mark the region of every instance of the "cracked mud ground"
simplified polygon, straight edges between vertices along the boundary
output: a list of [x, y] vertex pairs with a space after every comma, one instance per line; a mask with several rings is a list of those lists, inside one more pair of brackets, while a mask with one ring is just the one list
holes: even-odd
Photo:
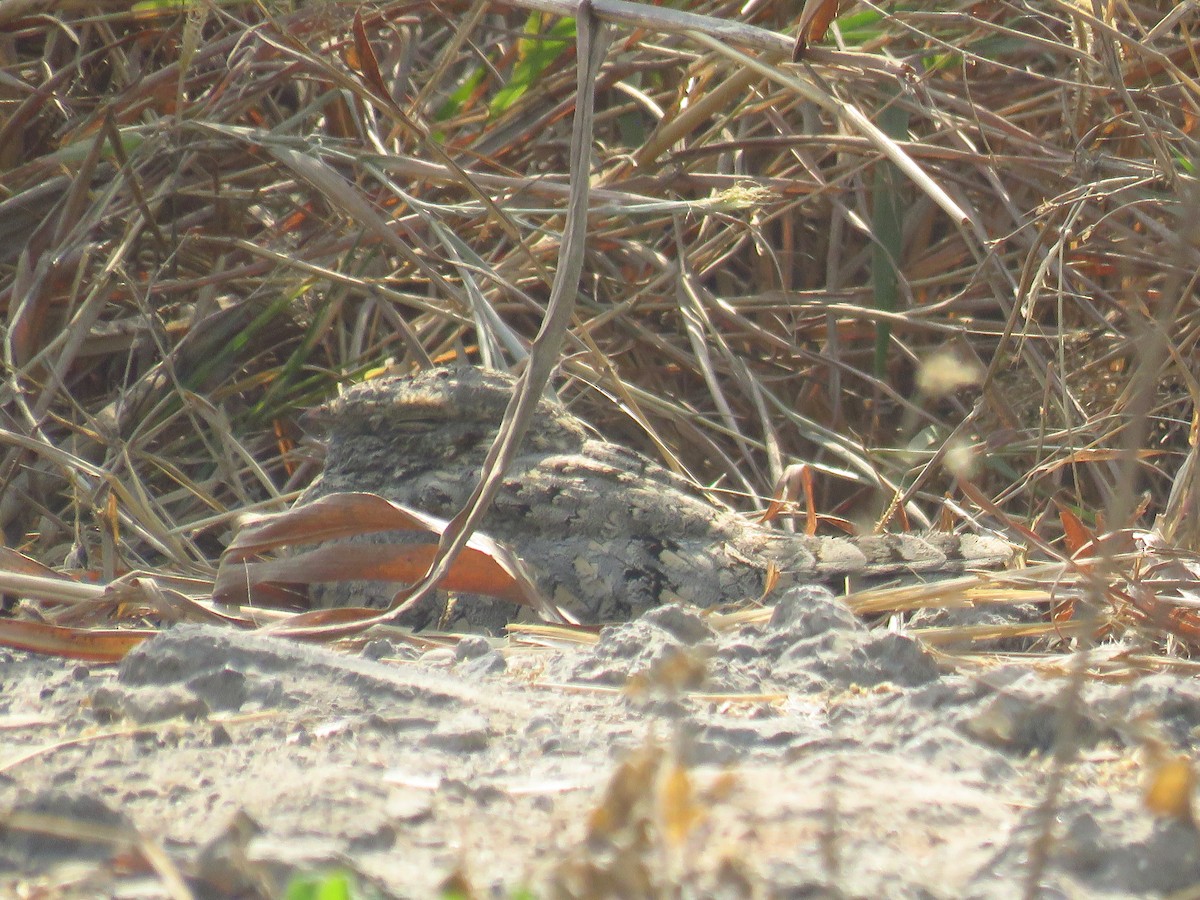
[[[215, 626], [178, 625], [135, 649], [119, 667], [100, 667], [0, 650], [0, 896], [279, 896], [294, 875], [336, 868], [353, 871], [365, 895], [430, 898], [453, 882], [481, 896], [595, 896], [1016, 897], [1025, 894], [1040, 853], [1039, 897], [1165, 896], [1200, 883], [1200, 842], [1188, 816], [1154, 816], [1144, 802], [1148, 730], [1166, 745], [1190, 746], [1200, 723], [1200, 685], [1185, 676], [1146, 675], [1118, 684], [1087, 682], [1074, 703], [1067, 676], [1010, 665], [965, 674], [943, 672], [915, 643], [900, 635], [869, 630], [823, 592], [797, 588], [784, 596], [768, 623], [713, 630], [700, 614], [671, 605], [603, 631], [595, 646], [534, 647], [467, 637], [454, 648], [419, 652], [403, 643], [375, 639], [355, 655]], [[1053, 756], [1065, 722], [1075, 751], [1055, 794]]]

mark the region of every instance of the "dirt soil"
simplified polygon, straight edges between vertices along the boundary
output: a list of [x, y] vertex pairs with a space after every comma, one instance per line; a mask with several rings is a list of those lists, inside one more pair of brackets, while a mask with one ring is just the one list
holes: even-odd
[[[1086, 681], [1076, 701], [1069, 664], [1050, 674], [1019, 663], [966, 674], [942, 671], [917, 643], [897, 634], [868, 629], [825, 592], [804, 588], [787, 593], [768, 623], [714, 631], [698, 612], [669, 606], [603, 632], [595, 645], [540, 646], [468, 636], [455, 647], [420, 651], [402, 641], [372, 640], [356, 655], [216, 626], [180, 625], [141, 645], [116, 668], [0, 651], [0, 897], [281, 896], [292, 878], [333, 868], [352, 871], [363, 896], [434, 897], [451, 886], [478, 896], [560, 896], [979, 897], [1113, 897], [1166, 895], [1200, 884], [1200, 842], [1185, 801], [1175, 816], [1151, 813], [1143, 787], [1154, 747], [1190, 747], [1200, 725], [1200, 684], [1189, 678], [1152, 673], [1118, 684]], [[1066, 766], [1054, 762], [1062, 747], [1074, 748]]]

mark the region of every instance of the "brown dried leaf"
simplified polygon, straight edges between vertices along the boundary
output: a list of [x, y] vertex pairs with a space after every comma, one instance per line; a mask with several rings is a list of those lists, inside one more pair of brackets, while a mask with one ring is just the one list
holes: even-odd
[[166, 622], [194, 621], [241, 626], [248, 626], [252, 624], [248, 620], [216, 610], [178, 591], [164, 587], [148, 577], [133, 577], [128, 582], [131, 589], [139, 593], [146, 603]]
[[778, 517], [782, 510], [796, 503], [802, 492], [805, 499], [805, 533], [811, 535], [816, 533], [817, 523], [811, 466], [802, 463], [788, 466], [784, 471], [774, 487], [772, 498], [767, 508], [758, 519], [762, 522], [768, 522]]
[[0, 571], [71, 581], [69, 577], [56, 572], [43, 564], [15, 550], [5, 547], [0, 547]]
[[380, 72], [379, 65], [365, 28], [360, 10], [355, 10], [352, 28], [354, 37], [354, 47], [357, 67], [373, 90], [382, 98], [390, 98], [390, 93]]

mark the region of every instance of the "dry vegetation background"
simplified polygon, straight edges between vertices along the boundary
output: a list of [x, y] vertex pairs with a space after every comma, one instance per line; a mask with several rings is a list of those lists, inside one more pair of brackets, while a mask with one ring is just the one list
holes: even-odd
[[[813, 61], [795, 64], [764, 40], [746, 47], [671, 30], [652, 16], [640, 27], [618, 23], [596, 86], [592, 208], [582, 290], [562, 361], [561, 395], [606, 435], [653, 453], [737, 508], [763, 509], [789, 463], [812, 463], [821, 513], [891, 530], [983, 523], [1044, 554], [1074, 550], [1088, 534], [1161, 522], [1172, 540], [1187, 548], [1196, 533], [1188, 438], [1193, 422], [1200, 204], [1195, 175], [1200, 90], [1195, 15], [1186, 4], [1034, 2], [852, 5]], [[302, 442], [299, 412], [388, 360], [405, 370], [432, 360], [519, 364], [541, 320], [559, 247], [577, 64], [569, 22], [524, 8], [488, 2], [0, 2], [0, 276], [4, 378], [0, 391], [0, 512], [8, 546], [56, 569], [83, 570], [105, 579], [139, 568], [211, 578], [238, 511], [283, 509], [318, 469]], [[794, 35], [798, 6], [700, 2], [690, 12]], [[873, 120], [966, 218], [886, 158], [845, 109]], [[974, 450], [967, 478], [951, 462]]]

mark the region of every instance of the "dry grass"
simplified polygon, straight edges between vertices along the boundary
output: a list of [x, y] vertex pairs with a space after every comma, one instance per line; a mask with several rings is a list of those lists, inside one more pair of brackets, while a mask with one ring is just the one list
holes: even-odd
[[[824, 53], [814, 66], [788, 64], [764, 31], [748, 47], [660, 27], [617, 26], [598, 83], [589, 243], [575, 319], [562, 354], [562, 395], [607, 435], [654, 453], [736, 508], [763, 510], [788, 463], [805, 459], [819, 470], [817, 506], [825, 514], [892, 529], [982, 523], [1046, 553], [1074, 551], [1064, 516], [1092, 534], [1153, 523], [1186, 549], [1197, 544], [1193, 492], [1188, 462], [1198, 327], [1197, 53], [1190, 8], [1125, 4], [1098, 20], [1090, 5], [1059, 1], [1031, 7], [1003, 2], [882, 11], [860, 5], [839, 24], [846, 44], [867, 55]], [[560, 246], [575, 73], [574, 45], [525, 40], [530, 13], [487, 3], [270, 3], [0, 4], [0, 294], [5, 378], [0, 390], [0, 511], [8, 544], [56, 569], [84, 570], [104, 580], [140, 569], [211, 579], [237, 512], [282, 509], [317, 470], [300, 447], [299, 411], [387, 358], [402, 368], [455, 357], [503, 367], [520, 362], [540, 324]], [[782, 6], [700, 3], [692, 12], [787, 33]]]

